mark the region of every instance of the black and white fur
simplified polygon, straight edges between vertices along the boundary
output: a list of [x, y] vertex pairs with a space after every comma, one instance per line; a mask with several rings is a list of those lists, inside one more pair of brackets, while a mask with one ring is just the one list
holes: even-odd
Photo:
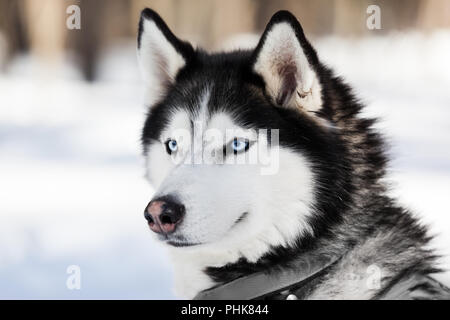
[[[312, 257], [342, 256], [341, 260], [318, 282], [306, 299], [366, 299], [375, 298], [403, 277], [413, 274], [426, 275], [437, 271], [434, 254], [428, 247], [429, 237], [425, 228], [405, 209], [388, 196], [383, 181], [386, 163], [385, 148], [380, 134], [373, 130], [374, 119], [361, 118], [360, 113], [362, 106], [346, 83], [320, 62], [317, 53], [306, 38], [297, 19], [290, 12], [280, 11], [272, 17], [255, 49], [221, 53], [208, 53], [178, 39], [154, 10], [146, 9], [141, 14], [138, 39], [138, 59], [148, 91], [147, 102], [149, 109], [142, 136], [148, 178], [157, 189], [155, 196], [174, 196], [186, 206], [186, 216], [174, 234], [162, 239], [167, 245], [175, 267], [176, 294], [185, 298], [192, 298], [200, 291], [257, 271], [289, 268], [291, 260], [301, 258], [306, 251]], [[192, 132], [192, 140], [180, 141], [178, 147], [192, 154], [205, 151], [195, 148], [206, 145], [202, 134], [209, 127], [223, 132], [227, 129], [279, 129], [278, 172], [271, 175], [260, 175], [260, 165], [227, 165], [217, 164], [197, 165], [178, 163], [167, 154], [164, 144], [167, 139], [175, 139], [177, 130], [182, 129]], [[380, 285], [375, 288], [367, 285], [372, 265], [381, 272]], [[259, 139], [249, 148], [248, 153], [255, 152], [268, 139]], [[208, 146], [214, 149], [222, 145]]]

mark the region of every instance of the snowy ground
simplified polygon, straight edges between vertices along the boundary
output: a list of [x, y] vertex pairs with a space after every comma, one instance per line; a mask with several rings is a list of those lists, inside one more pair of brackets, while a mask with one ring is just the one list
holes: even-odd
[[[101, 80], [91, 85], [80, 81], [76, 71], [67, 66], [64, 70], [53, 70], [40, 66], [28, 57], [17, 59], [7, 73], [0, 76], [0, 298], [60, 298], [64, 299], [116, 298], [173, 299], [171, 266], [162, 249], [152, 241], [142, 215], [143, 208], [151, 197], [152, 189], [144, 180], [139, 145], [139, 133], [145, 111], [142, 105], [143, 94], [136, 65], [134, 47], [127, 44], [106, 53], [99, 68]], [[393, 193], [399, 197], [400, 202], [414, 209], [437, 233], [436, 245], [441, 253], [450, 255], [450, 212], [448, 202], [450, 191], [450, 67], [448, 60], [450, 49], [450, 33], [442, 32], [426, 36], [414, 33], [359, 40], [330, 38], [316, 39], [315, 44], [322, 58], [349, 81], [368, 105], [367, 114], [381, 117], [383, 121], [379, 125], [389, 139], [393, 160], [390, 171], [390, 179], [395, 187]], [[68, 290], [66, 286], [68, 265], [78, 265], [81, 269], [81, 290]], [[450, 273], [438, 277], [450, 285]], [[450, 258], [443, 259], [443, 267], [450, 268]]]

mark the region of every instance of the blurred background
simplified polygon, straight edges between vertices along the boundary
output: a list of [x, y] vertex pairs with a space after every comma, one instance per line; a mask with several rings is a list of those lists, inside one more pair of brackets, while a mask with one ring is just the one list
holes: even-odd
[[[348, 81], [367, 105], [366, 114], [381, 118], [378, 126], [388, 138], [392, 160], [388, 179], [399, 202], [412, 208], [431, 228], [436, 237], [434, 244], [443, 256], [442, 267], [450, 267], [450, 108], [450, 0], [401, 0], [393, 1], [337, 0], [302, 1], [298, 0], [130, 0], [73, 1], [69, 0], [0, 0], [0, 298], [5, 299], [86, 299], [103, 298], [172, 299], [172, 268], [163, 250], [152, 240], [142, 213], [154, 190], [145, 180], [139, 140], [145, 112], [143, 87], [136, 61], [135, 39], [140, 11], [145, 7], [155, 8], [178, 36], [211, 50], [253, 46], [273, 13], [281, 9], [291, 10], [299, 19], [322, 60]], [[82, 288], [73, 290], [67, 287], [67, 267], [80, 266]], [[374, 13], [367, 8], [376, 4], [380, 10], [380, 29], [369, 29], [366, 22]], [[69, 29], [66, 22], [72, 15], [71, 4], [80, 8], [80, 29]], [[450, 286], [449, 272], [436, 277]]]

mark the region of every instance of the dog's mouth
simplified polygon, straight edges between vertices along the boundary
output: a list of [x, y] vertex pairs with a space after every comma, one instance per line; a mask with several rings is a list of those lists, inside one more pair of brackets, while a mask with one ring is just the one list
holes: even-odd
[[[191, 242], [187, 240], [184, 236], [176, 232], [172, 234], [158, 234], [158, 239], [163, 242], [171, 246], [176, 247], [189, 247], [198, 246], [204, 243], [200, 242]], [[249, 212], [246, 211], [241, 214], [234, 222], [230, 229], [246, 219], [249, 213]]]
[[168, 235], [170, 236], [164, 235], [159, 235], [158, 238], [163, 242], [169, 245], [176, 247], [187, 247], [194, 246], [202, 244], [200, 243], [190, 242], [186, 240], [183, 236], [177, 235]]
[[168, 240], [170, 241], [166, 241], [166, 243], [172, 246], [177, 247], [188, 247], [200, 245], [202, 243], [194, 243], [186, 242], [174, 241]]
[[248, 212], [243, 212], [245, 213], [242, 213], [234, 223], [234, 225], [235, 225], [241, 222], [245, 219], [248, 214]]

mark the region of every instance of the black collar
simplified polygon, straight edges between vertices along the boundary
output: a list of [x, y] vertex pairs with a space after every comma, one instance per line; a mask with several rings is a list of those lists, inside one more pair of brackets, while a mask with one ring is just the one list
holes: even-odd
[[266, 299], [297, 299], [302, 293], [306, 293], [311, 285], [317, 282], [320, 277], [328, 272], [329, 270], [342, 256], [334, 257], [317, 257], [306, 255], [302, 255], [299, 259], [295, 260], [286, 267], [255, 273], [241, 277], [224, 284], [202, 291], [194, 297], [194, 300], [243, 300]]

